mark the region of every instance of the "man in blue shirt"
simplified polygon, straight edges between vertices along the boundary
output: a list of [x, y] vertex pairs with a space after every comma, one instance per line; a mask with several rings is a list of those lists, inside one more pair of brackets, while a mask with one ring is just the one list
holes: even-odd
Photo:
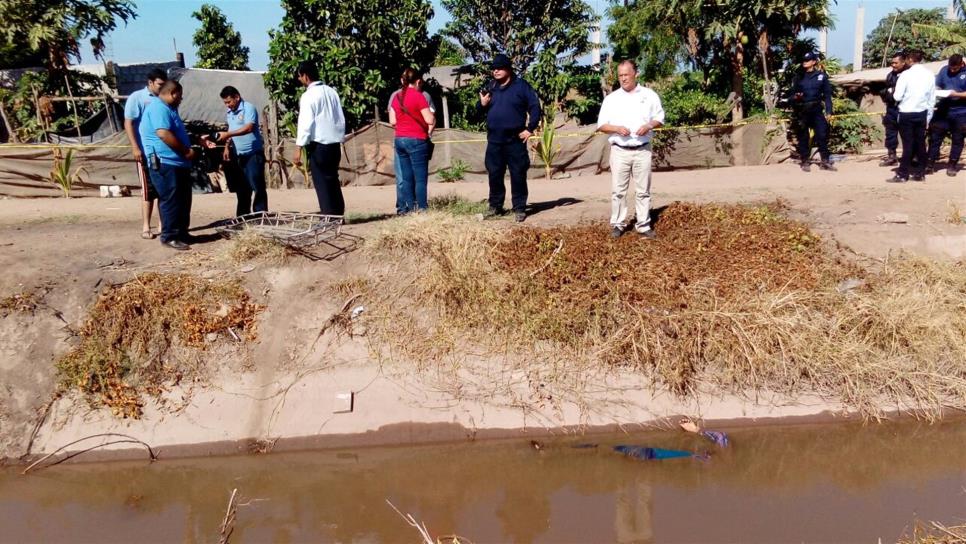
[[480, 94], [479, 106], [486, 111], [487, 125], [487, 143], [485, 162], [489, 180], [489, 214], [503, 214], [506, 191], [504, 178], [508, 168], [510, 173], [511, 201], [516, 221], [521, 222], [525, 220], [528, 194], [527, 174], [530, 164], [527, 142], [538, 126], [541, 114], [538, 97], [530, 85], [513, 73], [510, 60], [505, 54], [497, 54], [491, 63], [493, 79]]
[[963, 56], [955, 53], [949, 58], [947, 66], [943, 67], [936, 76], [936, 90], [950, 91], [949, 97], [940, 99], [933, 117], [938, 117], [941, 110], [945, 117], [945, 130], [941, 132], [930, 133], [929, 163], [934, 171], [934, 162], [938, 159], [944, 133], [948, 131], [952, 141], [946, 174], [953, 178], [958, 170], [958, 163], [962, 154], [966, 132], [966, 73]]
[[145, 109], [139, 127], [139, 131], [152, 182], [159, 195], [159, 208], [162, 222], [161, 243], [173, 249], [182, 250], [190, 249], [187, 243], [191, 201], [190, 165], [196, 154], [191, 146], [188, 134], [177, 110], [182, 100], [183, 92], [180, 83], [169, 80], [163, 84], [157, 98], [151, 101]]
[[144, 110], [150, 101], [156, 97], [162, 85], [167, 79], [165, 72], [159, 69], [153, 69], [148, 74], [146, 87], [130, 94], [125, 104], [124, 111], [124, 128], [131, 146], [133, 157], [137, 164], [137, 170], [142, 192], [142, 239], [153, 239], [154, 235], [151, 230], [151, 219], [154, 203], [158, 197], [157, 193], [150, 181], [138, 132], [139, 123]]
[[[253, 212], [264, 212], [268, 211], [265, 175], [265, 160], [263, 148], [263, 140], [259, 130], [258, 110], [253, 105], [243, 100], [238, 90], [232, 86], [226, 86], [221, 90], [220, 95], [227, 109], [226, 117], [228, 128], [228, 132], [218, 132], [217, 137], [218, 143], [225, 144], [224, 158], [225, 162], [234, 161], [244, 176], [246, 183], [245, 187], [235, 187], [237, 202], [236, 215], [240, 216]], [[254, 192], [254, 201], [251, 199]]]

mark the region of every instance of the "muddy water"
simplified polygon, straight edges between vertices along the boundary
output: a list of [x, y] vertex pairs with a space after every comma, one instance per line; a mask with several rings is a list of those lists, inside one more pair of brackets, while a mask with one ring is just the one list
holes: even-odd
[[[522, 440], [454, 445], [310, 452], [222, 458], [58, 466], [25, 477], [12, 470], [0, 472], [0, 542], [215, 542], [231, 489], [239, 488], [240, 502], [233, 542], [419, 542], [419, 535], [388, 507], [386, 498], [427, 525], [433, 535], [459, 534], [475, 542], [878, 542], [894, 542], [916, 518], [951, 524], [966, 523], [966, 421], [933, 426], [911, 423], [874, 426], [837, 425], [731, 429], [732, 447], [718, 452], [693, 435], [668, 431], [592, 438], [600, 448], [577, 449], [570, 446], [584, 440], [546, 440], [540, 452]], [[712, 449], [711, 460], [635, 461], [613, 453], [609, 446], [624, 443], [686, 449]]]

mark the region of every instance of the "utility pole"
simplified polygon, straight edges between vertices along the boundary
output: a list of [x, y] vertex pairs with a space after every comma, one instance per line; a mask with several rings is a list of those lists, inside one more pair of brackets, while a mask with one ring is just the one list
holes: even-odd
[[856, 9], [855, 35], [853, 65], [853, 71], [858, 71], [862, 70], [863, 62], [864, 28], [864, 3], [860, 2]]

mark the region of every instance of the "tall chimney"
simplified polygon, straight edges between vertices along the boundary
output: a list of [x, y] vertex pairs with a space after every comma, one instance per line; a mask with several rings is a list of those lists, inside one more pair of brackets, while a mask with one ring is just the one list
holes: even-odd
[[864, 30], [864, 5], [860, 2], [856, 9], [855, 35], [854, 50], [853, 71], [858, 71], [862, 70], [863, 60]]

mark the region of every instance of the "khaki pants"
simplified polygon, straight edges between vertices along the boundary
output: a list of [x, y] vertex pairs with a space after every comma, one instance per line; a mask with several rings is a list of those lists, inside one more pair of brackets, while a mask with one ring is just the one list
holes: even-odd
[[652, 153], [651, 144], [649, 143], [638, 149], [628, 150], [612, 145], [610, 151], [610, 166], [612, 177], [612, 211], [610, 221], [612, 227], [626, 228], [628, 207], [627, 200], [627, 194], [630, 183], [634, 181], [636, 218], [635, 229], [639, 232], [644, 232], [650, 229], [650, 190]]

